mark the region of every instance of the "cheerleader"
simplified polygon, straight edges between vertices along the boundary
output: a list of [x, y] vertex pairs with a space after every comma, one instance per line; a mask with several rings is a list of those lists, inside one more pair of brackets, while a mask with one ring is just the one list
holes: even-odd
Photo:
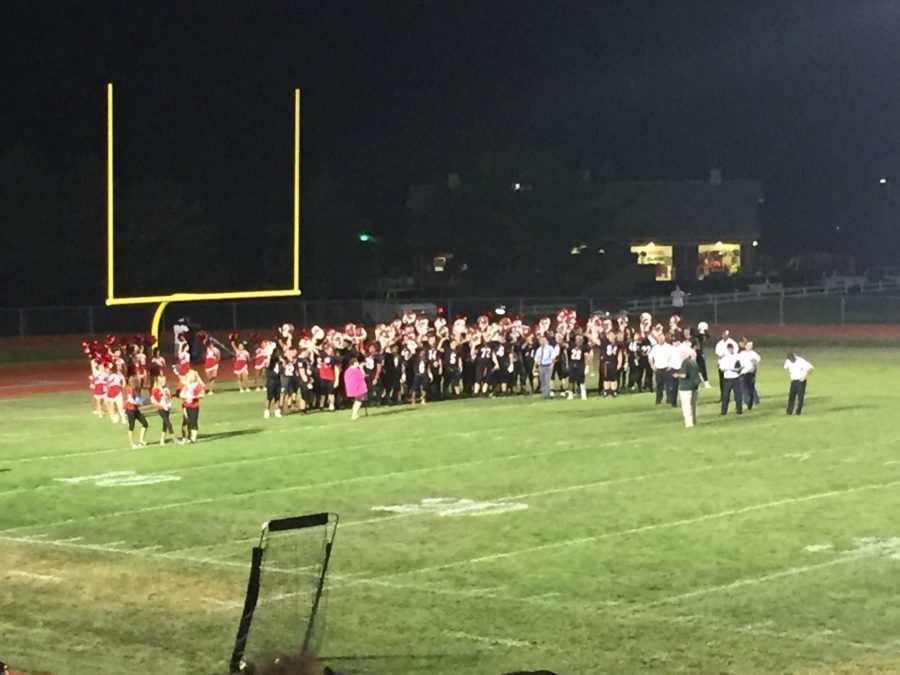
[[[146, 418], [138, 407], [135, 390], [133, 386], [129, 384], [124, 388], [124, 400], [123, 405], [124, 411], [127, 417], [128, 427], [128, 437], [129, 443], [133, 449], [145, 447], [145, 437], [148, 426]], [[133, 433], [136, 421], [141, 424], [141, 428], [138, 442], [134, 443]]]
[[151, 399], [155, 406], [162, 423], [162, 427], [160, 441], [160, 445], [165, 445], [167, 440], [175, 440], [174, 430], [170, 419], [171, 403], [171, 394], [166, 384], [165, 374], [161, 374], [156, 378], [154, 386], [151, 391]]
[[145, 351], [144, 337], [136, 336], [132, 349], [132, 360], [135, 383], [136, 397], [140, 402], [143, 390], [147, 385], [147, 357]]
[[177, 365], [175, 369], [176, 374], [181, 378], [185, 377], [191, 369], [191, 359], [188, 340], [187, 342], [186, 334], [182, 333], [178, 336], [179, 343], [177, 355]]
[[254, 378], [254, 385], [257, 392], [262, 391], [262, 384], [266, 382], [266, 367], [268, 359], [266, 345], [266, 341], [262, 340], [257, 343], [253, 358]]
[[126, 423], [126, 418], [122, 392], [125, 385], [125, 379], [120, 371], [116, 370], [109, 373], [106, 380], [106, 400], [108, 411], [113, 423]]
[[151, 352], [151, 355], [149, 367], [149, 374], [151, 381], [155, 383], [160, 376], [165, 376], [167, 364], [165, 359], [161, 354], [159, 348], [154, 347]]
[[233, 371], [241, 393], [247, 392], [251, 391], [249, 384], [249, 367], [250, 355], [244, 342], [236, 342], [232, 341], [232, 347], [234, 351], [234, 360]]
[[209, 396], [213, 394], [214, 385], [217, 377], [219, 365], [221, 358], [220, 350], [216, 346], [211, 338], [205, 339], [205, 347], [204, 366]]
[[197, 371], [189, 370], [183, 381], [179, 396], [182, 402], [184, 419], [190, 436], [181, 438], [180, 444], [197, 443], [200, 399], [206, 394], [203, 383]]
[[93, 414], [101, 418], [105, 416], [107, 407], [106, 402], [106, 394], [108, 373], [106, 367], [100, 363], [92, 360], [92, 367], [94, 372], [91, 378], [93, 405]]

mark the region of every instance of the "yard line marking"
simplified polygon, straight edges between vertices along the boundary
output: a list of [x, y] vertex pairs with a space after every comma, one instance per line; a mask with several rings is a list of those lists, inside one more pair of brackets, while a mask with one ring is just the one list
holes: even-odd
[[490, 646], [498, 646], [512, 648], [532, 647], [535, 643], [508, 638], [494, 638], [476, 635], [460, 631], [443, 631], [444, 635], [453, 638], [486, 644]]
[[136, 553], [156, 551], [162, 548], [162, 546], [158, 544], [144, 547], [136, 549], [133, 549]]
[[[744, 461], [735, 461], [716, 464], [709, 464], [683, 469], [653, 473], [615, 479], [606, 479], [589, 483], [579, 484], [495, 498], [491, 501], [513, 501], [545, 496], [609, 485], [615, 485], [696, 473], [700, 473], [717, 469], [748, 466], [757, 463], [783, 459], [784, 455], [771, 455]], [[363, 525], [376, 524], [401, 518], [409, 518], [428, 514], [412, 513], [401, 513], [346, 522], [341, 524], [341, 529]], [[214, 549], [220, 547], [225, 547], [257, 541], [259, 536], [253, 536], [232, 541], [188, 547], [171, 551], [171, 553], [178, 554], [189, 551]], [[229, 557], [230, 552], [224, 552], [211, 557], [220, 559]], [[853, 446], [848, 445], [832, 449], [838, 450]]]
[[858, 561], [867, 558], [872, 558], [873, 554], [857, 554], [843, 556], [819, 563], [794, 567], [761, 576], [741, 579], [728, 583], [703, 588], [662, 598], [657, 600], [630, 607], [630, 611], [640, 611], [662, 605], [676, 603], [697, 597], [754, 585], [762, 584], [782, 578], [804, 574], [808, 572]]
[[888, 461], [883, 465], [887, 466], [900, 464], [900, 460], [890, 460], [892, 461]]
[[126, 543], [123, 539], [118, 541], [109, 542], [103, 545], [107, 547], [110, 548], [114, 548], [123, 544]]
[[[490, 501], [498, 502], [513, 501], [611, 485], [616, 485], [687, 474], [704, 472], [722, 468], [729, 468], [739, 466], [745, 466], [758, 462], [782, 459], [780, 455], [740, 462], [731, 462], [716, 464], [710, 464], [678, 470], [653, 473], [613, 479], [606, 479], [594, 482], [574, 485], [494, 498]], [[350, 527], [380, 523], [397, 519], [415, 517], [429, 514], [410, 512], [370, 518], [342, 523], [340, 527], [342, 531]], [[260, 538], [256, 536], [232, 541], [177, 549], [171, 553], [180, 553], [188, 551], [211, 549], [256, 541]], [[229, 553], [212, 556], [218, 558], [228, 557]]]
[[55, 543], [74, 543], [83, 540], [83, 537], [79, 536], [75, 536], [77, 537], [73, 537], [65, 539], [54, 540]]
[[228, 609], [238, 609], [242, 608], [243, 604], [238, 602], [232, 601], [226, 601], [210, 597], [203, 597], [200, 601], [210, 604], [216, 605], [223, 608]]
[[256, 496], [313, 489], [432, 472], [502, 462], [533, 458], [571, 452], [589, 452], [601, 447], [613, 447], [645, 442], [645, 438], [632, 440], [616, 441], [585, 448], [580, 442], [572, 448], [570, 443], [561, 448], [533, 453], [521, 453], [491, 457], [448, 464], [435, 465], [380, 474], [372, 474], [318, 483], [267, 489], [164, 504], [79, 518], [72, 518], [50, 523], [37, 523], [3, 529], [0, 533], [7, 533], [36, 528], [47, 528], [71, 524], [91, 522], [102, 519], [119, 517], [219, 502]]
[[37, 580], [40, 581], [52, 581], [57, 582], [61, 581], [60, 577], [50, 574], [42, 574], [19, 570], [10, 570], [7, 574], [7, 576], [13, 576]]
[[591, 543], [610, 538], [684, 526], [788, 505], [853, 494], [865, 491], [883, 489], [900, 485], [899, 480], [885, 483], [871, 484], [840, 490], [835, 490], [772, 501], [695, 517], [647, 525], [591, 536], [553, 542], [546, 544], [493, 554], [447, 563], [388, 574], [376, 578], [393, 578], [495, 561], [521, 555], [550, 550], [562, 547]]

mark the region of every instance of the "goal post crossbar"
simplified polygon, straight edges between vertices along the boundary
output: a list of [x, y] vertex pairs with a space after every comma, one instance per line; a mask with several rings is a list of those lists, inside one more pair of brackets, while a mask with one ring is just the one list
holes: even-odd
[[264, 290], [239, 290], [216, 292], [185, 292], [131, 297], [115, 295], [115, 220], [114, 197], [114, 150], [113, 83], [107, 83], [106, 168], [107, 283], [105, 305], [110, 306], [119, 306], [160, 303], [153, 325], [153, 334], [158, 336], [158, 322], [166, 304], [173, 302], [208, 301], [294, 297], [301, 294], [299, 273], [300, 255], [299, 245], [300, 237], [300, 152], [301, 92], [299, 88], [294, 89], [293, 154], [293, 201], [292, 218], [293, 254], [291, 287], [286, 289]]

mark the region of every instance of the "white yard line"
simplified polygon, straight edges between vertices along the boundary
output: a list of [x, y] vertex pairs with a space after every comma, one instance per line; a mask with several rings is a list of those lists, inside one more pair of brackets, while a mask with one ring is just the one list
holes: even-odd
[[509, 638], [503, 638], [482, 636], [459, 631], [444, 631], [443, 634], [448, 637], [473, 642], [484, 644], [493, 647], [518, 648], [533, 647], [535, 643]]
[[787, 577], [795, 576], [822, 569], [855, 562], [867, 558], [876, 557], [874, 553], [868, 554], [850, 554], [819, 563], [794, 567], [761, 576], [739, 579], [729, 583], [702, 588], [687, 592], [673, 595], [631, 607], [631, 611], [641, 611], [658, 606], [677, 603], [694, 598], [740, 588], [762, 584], [775, 580]]
[[444, 470], [541, 457], [574, 452], [591, 452], [602, 447], [614, 447], [643, 442], [643, 438], [623, 441], [616, 441], [589, 447], [582, 445], [580, 441], [567, 444], [560, 448], [532, 453], [523, 453], [478, 459], [448, 464], [435, 465], [387, 473], [358, 476], [326, 482], [274, 488], [164, 504], [79, 518], [72, 518], [49, 523], [37, 523], [4, 529], [0, 533], [9, 533], [38, 528], [48, 528], [64, 525], [85, 523], [108, 518], [113, 518], [220, 502], [257, 496], [299, 491], [412, 475]]
[[[613, 485], [619, 485], [649, 480], [710, 471], [718, 469], [745, 466], [764, 461], [780, 460], [783, 456], [779, 455], [746, 461], [704, 465], [690, 468], [612, 479], [607, 479], [591, 482], [495, 498], [490, 501], [496, 502], [515, 501]], [[407, 512], [346, 522], [339, 525], [341, 530], [362, 525], [372, 525], [403, 518], [419, 517], [429, 514], [421, 512]], [[226, 542], [184, 548], [171, 551], [174, 555], [189, 551], [206, 550], [248, 543], [259, 540], [257, 536]], [[233, 553], [223, 553], [210, 557], [215, 558], [225, 558]]]
[[11, 570], [7, 572], [7, 576], [21, 577], [24, 578], [41, 581], [50, 581], [57, 582], [61, 581], [60, 577], [56, 575], [35, 573], [22, 570]]
[[483, 563], [487, 563], [517, 556], [600, 541], [605, 539], [685, 526], [733, 516], [737, 516], [787, 505], [801, 503], [898, 486], [900, 481], [892, 481], [885, 483], [871, 484], [840, 490], [835, 490], [772, 501], [695, 517], [663, 522], [591, 536], [558, 541], [551, 543], [457, 561], [383, 575], [376, 578], [393, 578], [425, 573]]

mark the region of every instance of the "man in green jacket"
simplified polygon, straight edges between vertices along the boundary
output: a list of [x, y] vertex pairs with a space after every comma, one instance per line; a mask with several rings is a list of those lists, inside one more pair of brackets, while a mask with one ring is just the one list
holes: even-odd
[[697, 407], [699, 387], [703, 384], [699, 369], [692, 350], [688, 349], [681, 355], [685, 358], [675, 375], [678, 385], [678, 392], [686, 429], [695, 426], [697, 416]]

